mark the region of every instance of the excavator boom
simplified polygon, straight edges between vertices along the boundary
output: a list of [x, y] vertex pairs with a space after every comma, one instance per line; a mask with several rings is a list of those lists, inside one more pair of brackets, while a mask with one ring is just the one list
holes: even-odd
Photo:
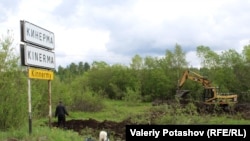
[[203, 85], [201, 86], [207, 87], [211, 87], [211, 82], [206, 78], [202, 76], [197, 73], [193, 72], [189, 70], [188, 70], [184, 71], [184, 72], [178, 84], [177, 93], [176, 91], [176, 96], [180, 97], [184, 97], [191, 91], [189, 90], [182, 90], [182, 88], [187, 79], [189, 79], [197, 82], [201, 84]]
[[202, 84], [204, 87], [212, 87], [211, 84], [211, 83], [207, 78], [200, 75], [196, 73], [189, 70], [185, 70], [187, 71], [184, 71], [182, 78], [181, 77], [178, 87], [180, 90], [188, 78], [189, 79], [195, 81]]
[[226, 94], [220, 94], [217, 92], [217, 88], [212, 86], [212, 83], [207, 78], [202, 76], [197, 73], [193, 72], [189, 70], [185, 70], [178, 84], [178, 86], [176, 94], [179, 97], [184, 97], [191, 91], [187, 90], [182, 90], [182, 88], [187, 79], [200, 83], [204, 88], [203, 98], [206, 105], [207, 104], [215, 104], [217, 103], [223, 105], [227, 105], [231, 103], [236, 103], [237, 101], [237, 97], [239, 97], [235, 94], [230, 94], [224, 95]]

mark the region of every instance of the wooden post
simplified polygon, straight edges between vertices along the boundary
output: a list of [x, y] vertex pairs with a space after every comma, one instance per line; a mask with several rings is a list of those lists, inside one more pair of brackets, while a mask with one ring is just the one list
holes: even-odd
[[51, 80], [48, 80], [48, 92], [49, 102], [48, 100], [49, 106], [49, 127], [51, 127], [52, 111], [51, 98]]
[[[31, 104], [31, 81], [29, 77], [28, 78], [28, 106], [29, 120], [29, 134], [33, 133], [32, 132], [32, 119]], [[28, 71], [29, 73], [29, 68], [27, 69]]]

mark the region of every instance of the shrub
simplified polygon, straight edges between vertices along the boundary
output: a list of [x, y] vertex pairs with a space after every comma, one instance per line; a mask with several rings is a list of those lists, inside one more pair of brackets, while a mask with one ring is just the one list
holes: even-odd
[[84, 94], [75, 96], [73, 100], [72, 106], [70, 107], [72, 111], [77, 111], [90, 112], [94, 112], [101, 111], [104, 107], [104, 103], [101, 98], [101, 97], [97, 96], [99, 95], [94, 95], [94, 93], [90, 91], [86, 91]]

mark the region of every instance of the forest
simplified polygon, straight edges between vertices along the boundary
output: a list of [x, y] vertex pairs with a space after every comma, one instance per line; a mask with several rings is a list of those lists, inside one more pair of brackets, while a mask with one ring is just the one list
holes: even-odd
[[[220, 91], [234, 93], [238, 95], [238, 102], [250, 102], [249, 85], [250, 75], [248, 74], [250, 67], [250, 45], [245, 45], [242, 52], [238, 53], [235, 49], [231, 49], [218, 53], [212, 50], [208, 46], [202, 45], [196, 47], [196, 54], [201, 60], [201, 68], [190, 67], [186, 58], [186, 54], [183, 50], [180, 44], [176, 44], [172, 50], [166, 49], [164, 57], [158, 58], [150, 56], [142, 57], [137, 54], [134, 55], [129, 66], [118, 64], [110, 65], [104, 61], [83, 62], [84, 60], [80, 62], [73, 62], [66, 67], [58, 66], [54, 71], [54, 78], [51, 84], [52, 105], [53, 111], [59, 100], [61, 100], [69, 107], [70, 111], [97, 111], [101, 109], [101, 105], [100, 101], [104, 98], [115, 100], [127, 101], [129, 103], [152, 102], [157, 99], [166, 100], [174, 100], [178, 81], [183, 72], [188, 69], [198, 73], [209, 78], [213, 84], [219, 87]], [[13, 128], [18, 127], [27, 122], [27, 90], [27, 67], [20, 65], [20, 56], [14, 53], [13, 37], [10, 33], [0, 39], [0, 96], [0, 130], [4, 131]], [[32, 105], [32, 114], [33, 118], [47, 117], [48, 113], [48, 81], [33, 79], [31, 81]], [[203, 89], [201, 85], [188, 80], [184, 87], [195, 92], [189, 95], [191, 99], [199, 101], [201, 97], [201, 93]]]

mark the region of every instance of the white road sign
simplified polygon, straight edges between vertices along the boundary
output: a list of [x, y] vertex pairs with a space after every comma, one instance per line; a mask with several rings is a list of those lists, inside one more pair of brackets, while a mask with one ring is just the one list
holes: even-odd
[[28, 44], [24, 46], [24, 55], [25, 65], [30, 66], [38, 67], [43, 68], [55, 69], [55, 53], [44, 49], [38, 48], [34, 46]]
[[21, 41], [36, 45], [42, 47], [53, 50], [55, 46], [55, 40], [54, 33], [45, 29], [35, 25], [26, 21], [21, 21], [21, 34], [22, 36]]

